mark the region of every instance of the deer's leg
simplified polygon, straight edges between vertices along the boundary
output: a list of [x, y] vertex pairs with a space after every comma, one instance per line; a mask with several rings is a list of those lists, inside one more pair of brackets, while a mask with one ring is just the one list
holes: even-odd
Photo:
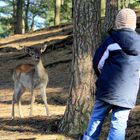
[[34, 93], [32, 88], [31, 90], [31, 103], [29, 116], [32, 117], [33, 115], [33, 106], [35, 99]]
[[22, 119], [23, 115], [21, 107], [21, 97], [24, 92], [25, 92], [25, 88], [22, 86], [21, 85], [21, 89], [17, 97], [18, 111], [20, 117], [21, 117]]
[[14, 119], [15, 115], [15, 103], [16, 101], [19, 102], [19, 97], [21, 96], [22, 92], [21, 92], [23, 89], [23, 87], [17, 80], [14, 84], [14, 91], [12, 101], [12, 119]]
[[45, 105], [46, 111], [47, 116], [51, 116], [50, 115], [47, 102], [46, 89], [46, 87], [42, 87], [44, 88], [41, 88], [41, 95]]
[[14, 91], [12, 99], [12, 119], [14, 119], [15, 115], [15, 91]]
[[17, 100], [17, 94], [18, 96], [20, 89], [19, 84], [16, 80], [14, 83], [14, 91], [12, 99], [12, 119], [14, 119], [15, 115], [15, 103]]

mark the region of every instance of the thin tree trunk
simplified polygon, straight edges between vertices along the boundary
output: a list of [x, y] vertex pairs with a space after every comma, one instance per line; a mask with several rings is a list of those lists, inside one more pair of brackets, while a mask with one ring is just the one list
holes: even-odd
[[131, 0], [121, 0], [121, 9], [124, 8], [129, 7], [130, 1]]
[[22, 19], [22, 34], [26, 33], [25, 32], [25, 21], [23, 17]]
[[26, 8], [25, 13], [25, 31], [28, 32], [29, 31], [28, 18], [29, 8], [30, 4], [30, 0], [27, 0]]
[[103, 32], [105, 33], [110, 29], [114, 27], [115, 18], [118, 11], [118, 0], [106, 0], [106, 10], [105, 14], [104, 27], [104, 31]]
[[55, 0], [56, 4], [55, 2], [55, 18], [54, 25], [59, 25], [60, 23], [60, 19], [61, 5], [62, 1], [60, 0]]
[[68, 134], [78, 134], [83, 133], [87, 126], [93, 104], [94, 90], [95, 89], [94, 82], [94, 78], [92, 64], [93, 50], [98, 46], [100, 39], [100, 0], [73, 0], [73, 34], [74, 38], [73, 47], [73, 52], [72, 73], [72, 77], [70, 89], [69, 93], [69, 97], [67, 103], [67, 107], [63, 118], [59, 126], [60, 130]]
[[61, 5], [64, 5], [64, 0], [61, 0]]
[[13, 31], [15, 35], [16, 32], [16, 0], [13, 0]]
[[23, 0], [17, 0], [17, 5], [16, 18], [16, 29], [15, 33], [18, 34], [22, 34], [23, 32], [22, 33], [23, 29]]
[[34, 23], [35, 21], [34, 20], [35, 16], [33, 16], [32, 19], [30, 31], [34, 31]]

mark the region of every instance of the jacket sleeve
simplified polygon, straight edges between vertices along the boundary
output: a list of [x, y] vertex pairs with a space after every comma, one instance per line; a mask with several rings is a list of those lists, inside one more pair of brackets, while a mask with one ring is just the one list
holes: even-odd
[[108, 59], [109, 55], [109, 52], [119, 50], [121, 50], [121, 46], [120, 48], [119, 44], [115, 43], [108, 45], [104, 51], [100, 50], [103, 48], [99, 47], [95, 53], [93, 60], [93, 67], [97, 76], [99, 76], [103, 67], [105, 63], [106, 59]]
[[95, 52], [95, 54], [93, 58], [93, 68], [97, 77], [99, 77], [100, 73], [99, 69], [98, 68], [98, 64], [102, 55], [102, 50], [101, 46], [98, 48], [97, 49]]
[[95, 72], [95, 73], [97, 76], [97, 78], [100, 74], [100, 70], [99, 72], [98, 65], [100, 60], [107, 48], [110, 44], [115, 43], [111, 36], [107, 36], [102, 42], [100, 46], [96, 49], [93, 59], [93, 68]]

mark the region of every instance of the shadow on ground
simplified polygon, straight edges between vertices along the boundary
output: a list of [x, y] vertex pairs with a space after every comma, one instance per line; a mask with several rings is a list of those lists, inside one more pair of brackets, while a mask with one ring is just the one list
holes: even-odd
[[44, 134], [49, 134], [56, 133], [58, 129], [59, 122], [61, 121], [62, 117], [63, 116], [57, 115], [49, 117], [43, 116], [38, 116], [26, 118], [16, 118], [13, 120], [9, 118], [0, 118], [0, 132], [1, 130], [15, 132], [20, 132], [24, 133], [24, 132], [28, 133], [26, 132], [37, 134], [37, 133], [40, 134], [40, 133], [42, 134], [46, 133]]

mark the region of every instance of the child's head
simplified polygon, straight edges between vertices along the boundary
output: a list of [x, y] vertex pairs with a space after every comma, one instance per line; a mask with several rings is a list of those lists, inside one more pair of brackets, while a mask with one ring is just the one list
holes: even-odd
[[137, 19], [136, 14], [132, 9], [126, 8], [125, 9], [121, 9], [118, 13], [116, 17], [115, 24], [116, 29], [128, 28], [134, 30], [136, 29], [136, 17]]

